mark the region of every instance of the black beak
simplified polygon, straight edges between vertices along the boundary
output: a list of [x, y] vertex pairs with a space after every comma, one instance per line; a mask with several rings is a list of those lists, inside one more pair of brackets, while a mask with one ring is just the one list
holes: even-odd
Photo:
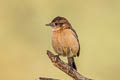
[[45, 26], [52, 26], [52, 24], [50, 22], [49, 24], [45, 24]]

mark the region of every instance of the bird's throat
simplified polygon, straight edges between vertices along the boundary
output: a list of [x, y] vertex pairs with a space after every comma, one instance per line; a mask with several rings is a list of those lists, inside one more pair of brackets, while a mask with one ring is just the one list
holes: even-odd
[[55, 28], [57, 27], [53, 28], [52, 29], [53, 32], [60, 31], [62, 29], [60, 28]]

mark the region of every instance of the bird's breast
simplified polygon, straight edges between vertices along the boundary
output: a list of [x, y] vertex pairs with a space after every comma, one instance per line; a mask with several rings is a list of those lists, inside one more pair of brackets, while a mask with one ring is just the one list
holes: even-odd
[[52, 45], [56, 53], [57, 53], [64, 56], [76, 56], [77, 52], [78, 52], [79, 46], [76, 38], [73, 31], [70, 29], [63, 29], [65, 30], [57, 31], [53, 31], [52, 34]]

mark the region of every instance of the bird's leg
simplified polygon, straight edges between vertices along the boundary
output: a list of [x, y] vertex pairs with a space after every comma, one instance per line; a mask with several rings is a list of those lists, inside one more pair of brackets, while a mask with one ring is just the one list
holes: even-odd
[[54, 56], [58, 58], [59, 58], [60, 54], [56, 55]]
[[59, 55], [55, 55], [55, 61], [59, 60], [59, 58], [60, 60]]

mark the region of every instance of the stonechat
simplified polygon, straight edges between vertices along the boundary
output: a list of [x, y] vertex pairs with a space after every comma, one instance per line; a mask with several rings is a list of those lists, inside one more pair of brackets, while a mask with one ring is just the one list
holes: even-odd
[[79, 56], [80, 52], [80, 45], [77, 34], [76, 33], [72, 26], [66, 18], [58, 16], [59, 17], [54, 18], [51, 22], [51, 23], [45, 25], [47, 26], [51, 26], [52, 28], [52, 46], [57, 54], [59, 55], [66, 56], [68, 59], [68, 64], [72, 67], [77, 70], [76, 65], [74, 61], [74, 57]]

